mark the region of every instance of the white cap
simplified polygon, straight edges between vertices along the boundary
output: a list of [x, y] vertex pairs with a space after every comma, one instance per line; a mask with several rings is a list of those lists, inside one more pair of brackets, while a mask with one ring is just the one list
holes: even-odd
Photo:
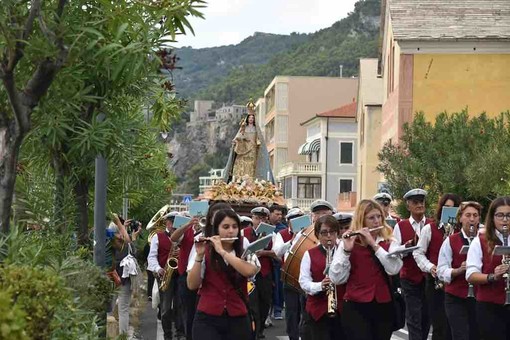
[[423, 196], [424, 199], [428, 193], [426, 191], [422, 189], [417, 188], [415, 189], [410, 190], [402, 197], [406, 200], [416, 196]]
[[267, 208], [263, 207], [256, 207], [251, 210], [251, 213], [252, 215], [255, 214], [269, 216], [270, 214], [270, 212]]
[[248, 222], [253, 223], [252, 219], [250, 217], [246, 216], [240, 216], [240, 221], [243, 222]]
[[313, 212], [320, 210], [324, 210], [324, 208], [333, 211], [335, 210], [332, 205], [328, 202], [324, 200], [316, 200], [310, 204], [310, 211]]
[[382, 200], [386, 199], [387, 200], [392, 201], [392, 197], [388, 193], [382, 192], [381, 193], [377, 193], [373, 198], [375, 200]]
[[339, 222], [347, 222], [352, 220], [353, 216], [353, 214], [352, 213], [338, 212], [340, 213], [336, 213], [332, 216]]
[[176, 211], [173, 211], [164, 216], [164, 220], [165, 219], [175, 218], [175, 217], [180, 215], [180, 213]]
[[304, 214], [302, 210], [298, 208], [293, 208], [291, 209], [290, 209], [285, 217], [287, 220], [301, 216], [305, 215]]

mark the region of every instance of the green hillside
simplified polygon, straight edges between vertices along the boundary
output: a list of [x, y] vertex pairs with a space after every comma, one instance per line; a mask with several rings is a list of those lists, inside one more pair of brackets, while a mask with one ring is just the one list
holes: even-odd
[[378, 57], [380, 15], [380, 0], [360, 0], [355, 5], [353, 12], [330, 27], [309, 35], [305, 42], [291, 49], [275, 55], [268, 63], [261, 65], [246, 65], [238, 67], [232, 70], [227, 77], [213, 84], [191, 96], [191, 98], [208, 99], [226, 103], [245, 103], [250, 97], [257, 98], [262, 96], [264, 89], [276, 75], [327, 76], [339, 76], [339, 66], [343, 64], [343, 77], [358, 76], [359, 58]]

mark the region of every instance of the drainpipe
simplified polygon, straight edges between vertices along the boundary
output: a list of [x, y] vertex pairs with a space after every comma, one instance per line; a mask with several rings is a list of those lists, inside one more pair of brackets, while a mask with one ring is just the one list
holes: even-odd
[[325, 184], [325, 199], [327, 202], [327, 165], [328, 153], [327, 155], [328, 147], [329, 129], [329, 117], [327, 117], [327, 127], [325, 139], [326, 143], [325, 144], [325, 166], [324, 164], [325, 170], [325, 176], [324, 180]]

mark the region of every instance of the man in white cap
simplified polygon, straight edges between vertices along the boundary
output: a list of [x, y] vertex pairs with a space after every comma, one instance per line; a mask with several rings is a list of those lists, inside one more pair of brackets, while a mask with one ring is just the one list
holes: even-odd
[[[174, 231], [173, 224], [175, 217], [180, 214], [176, 211], [168, 213], [165, 217], [166, 230], [155, 235], [151, 241], [151, 245], [148, 257], [148, 270], [152, 271], [157, 280], [158, 285], [161, 285], [161, 280], [165, 274], [165, 269], [168, 257], [178, 255], [178, 250], [173, 247], [172, 246], [171, 235]], [[173, 315], [172, 304], [175, 294], [175, 289], [168, 289], [164, 292], [160, 292], [160, 309], [161, 321], [164, 334], [164, 339], [168, 340], [172, 339], [172, 322], [175, 322]], [[170, 279], [175, 282], [174, 277], [177, 277], [177, 272], [174, 272], [174, 276]], [[177, 288], [177, 284], [174, 283], [170, 286]], [[174, 249], [174, 253], [170, 254], [172, 247]]]
[[[427, 310], [425, 294], [425, 282], [423, 274], [417, 265], [412, 254], [406, 254], [403, 259], [403, 266], [400, 273], [400, 280], [404, 298], [406, 305], [406, 322], [410, 340], [426, 340], [430, 329], [430, 320]], [[409, 219], [401, 220], [394, 228], [393, 236], [395, 240], [390, 247], [390, 252], [402, 247], [413, 246], [417, 244], [421, 231], [424, 226], [432, 221], [425, 217], [425, 200], [427, 193], [424, 189], [410, 189], [403, 197], [406, 202], [406, 206], [410, 213]]]
[[314, 222], [319, 218], [324, 215], [332, 215], [336, 211], [335, 210], [332, 205], [328, 202], [324, 200], [316, 200], [310, 204], [310, 210], [312, 214], [312, 222], [316, 223]]
[[[286, 328], [286, 332], [290, 340], [299, 340], [299, 326], [301, 315], [302, 306], [301, 305], [301, 296], [295, 289], [284, 283], [283, 292], [284, 290], [285, 312]], [[288, 228], [285, 229], [276, 234], [273, 240], [273, 250], [277, 256], [285, 261], [291, 246], [293, 239], [301, 232], [294, 233], [292, 229], [292, 220], [296, 218], [305, 215], [299, 208], [291, 208], [285, 217], [288, 222]]]
[[[254, 316], [256, 328], [256, 333], [258, 338], [265, 338], [264, 331], [264, 323], [268, 316], [272, 303], [272, 287], [273, 283], [272, 276], [272, 259], [276, 257], [272, 249], [272, 243], [271, 241], [266, 249], [257, 251], [257, 255], [259, 259], [261, 267], [259, 272], [255, 278], [255, 288], [249, 296], [249, 304]], [[242, 235], [251, 243], [258, 239], [257, 229], [262, 222], [267, 223], [270, 213], [268, 209], [264, 207], [256, 207], [251, 210], [253, 227], [248, 227], [240, 231]]]
[[396, 220], [397, 224], [400, 220], [400, 218], [396, 216], [392, 215], [391, 216], [390, 210], [392, 199], [391, 195], [387, 193], [383, 192], [379, 193], [378, 193], [372, 198], [376, 201], [381, 205], [386, 216], [385, 217], [386, 220]]

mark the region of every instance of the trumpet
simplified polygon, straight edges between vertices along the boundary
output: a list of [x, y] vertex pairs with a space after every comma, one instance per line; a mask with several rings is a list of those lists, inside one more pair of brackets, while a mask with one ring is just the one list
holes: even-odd
[[[332, 283], [330, 283], [327, 292], [327, 306], [328, 308], [327, 313], [328, 317], [333, 317], [336, 315], [337, 307], [337, 294], [335, 285]], [[329, 268], [331, 264], [333, 252], [333, 245], [331, 241], [328, 241], [328, 245], [326, 261], [325, 275], [328, 277]]]
[[[350, 232], [352, 233], [347, 233], [342, 236], [345, 239], [347, 239], [351, 237], [361, 235], [361, 232]], [[369, 232], [372, 232], [380, 230], [384, 228], [384, 226], [380, 226], [375, 228], [369, 229]]]
[[[471, 245], [473, 238], [474, 240], [475, 234], [475, 230], [474, 225], [470, 225], [469, 228], [469, 244]], [[469, 283], [468, 286], [468, 292], [467, 297], [469, 298], [473, 298], [475, 297], [474, 290], [474, 285], [471, 283]]]

